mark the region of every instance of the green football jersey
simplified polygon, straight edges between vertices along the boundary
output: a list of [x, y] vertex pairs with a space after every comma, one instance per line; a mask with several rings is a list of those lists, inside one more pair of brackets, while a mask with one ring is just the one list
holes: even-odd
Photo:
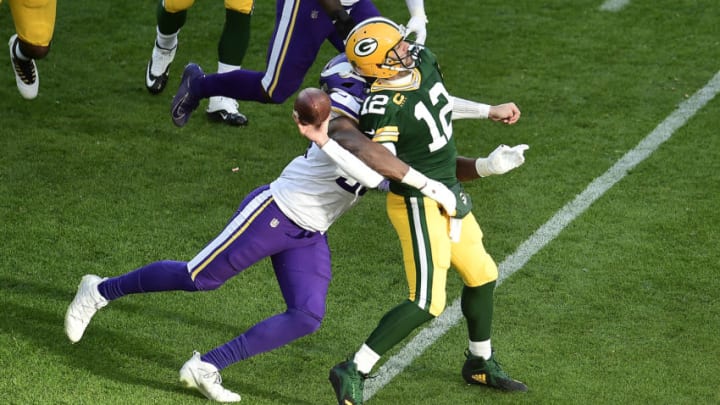
[[[457, 186], [456, 167], [457, 150], [452, 135], [452, 109], [451, 98], [444, 86], [443, 78], [435, 57], [429, 50], [424, 49], [420, 52], [410, 82], [403, 85], [394, 85], [383, 80], [375, 80], [360, 112], [359, 126], [361, 130], [374, 141], [380, 143], [391, 142], [395, 144], [397, 157], [428, 177], [441, 182], [449, 187]], [[391, 182], [390, 190], [395, 193], [407, 196], [420, 196], [423, 194], [416, 189], [397, 182]]]

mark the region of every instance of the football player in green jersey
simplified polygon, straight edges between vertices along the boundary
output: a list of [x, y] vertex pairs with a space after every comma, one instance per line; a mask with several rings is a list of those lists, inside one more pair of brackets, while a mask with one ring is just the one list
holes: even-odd
[[462, 118], [486, 118], [512, 125], [520, 118], [520, 112], [514, 102], [492, 106], [452, 97], [446, 89], [435, 57], [428, 49], [405, 40], [404, 28], [387, 19], [378, 17], [362, 22], [351, 31], [346, 44], [346, 55], [358, 74], [374, 79], [369, 94], [362, 107], [359, 128], [373, 141], [384, 145], [399, 158], [429, 178], [442, 182], [457, 194], [456, 213], [444, 213], [440, 206], [417, 191], [398, 182], [390, 181], [386, 205], [388, 215], [400, 239], [410, 297], [384, 315], [375, 329], [352, 358], [333, 367], [329, 375], [339, 404], [362, 404], [364, 379], [383, 355], [421, 325], [442, 313], [446, 304], [446, 275], [452, 264], [464, 282], [461, 298], [461, 308], [467, 323], [469, 343], [461, 373], [467, 383], [484, 385], [509, 391], [527, 391], [526, 385], [508, 376], [497, 362], [490, 341], [493, 310], [493, 293], [498, 275], [497, 265], [483, 247], [483, 234], [471, 210], [472, 204], [469, 196], [464, 192], [460, 181], [506, 172], [522, 164], [527, 144], [510, 147], [502, 145], [487, 158], [473, 159], [458, 157], [452, 130], [452, 120]]

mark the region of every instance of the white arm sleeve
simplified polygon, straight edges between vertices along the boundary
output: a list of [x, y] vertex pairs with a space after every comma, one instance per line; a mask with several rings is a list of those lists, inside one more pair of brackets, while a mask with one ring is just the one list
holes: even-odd
[[487, 104], [479, 103], [452, 96], [453, 105], [452, 114], [452, 120], [461, 119], [486, 119], [488, 118], [491, 106]]
[[424, 0], [406, 0], [406, 4], [408, 9], [411, 16], [420, 16], [425, 17], [425, 15]]
[[365, 187], [371, 188], [375, 188], [380, 184], [384, 177], [375, 171], [350, 152], [345, 149], [333, 139], [329, 139], [321, 148], [342, 170]]

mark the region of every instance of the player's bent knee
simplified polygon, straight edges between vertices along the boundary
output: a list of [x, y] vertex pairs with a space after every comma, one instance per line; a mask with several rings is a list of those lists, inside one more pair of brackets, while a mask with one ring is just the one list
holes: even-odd
[[288, 309], [286, 313], [291, 318], [289, 328], [297, 333], [298, 337], [312, 334], [320, 328], [322, 321], [322, 316], [320, 316], [296, 309]]
[[205, 278], [197, 278], [193, 281], [198, 291], [211, 291], [217, 289], [224, 284], [224, 281], [207, 279]]
[[281, 104], [286, 101], [289, 97], [290, 96], [289, 94], [279, 93], [274, 93], [271, 95], [266, 93], [266, 97], [267, 103], [276, 104]]

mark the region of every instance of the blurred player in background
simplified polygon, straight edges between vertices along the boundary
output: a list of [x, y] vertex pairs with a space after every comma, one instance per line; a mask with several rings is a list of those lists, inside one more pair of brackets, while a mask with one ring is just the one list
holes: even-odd
[[9, 0], [8, 2], [14, 22], [16, 33], [11, 36], [8, 43], [11, 61], [16, 80], [18, 90], [24, 99], [33, 99], [37, 97], [39, 89], [39, 76], [36, 64], [36, 59], [42, 59], [49, 53], [53, 36], [56, 16], [56, 0], [44, 0], [36, 2], [17, 0]]
[[[336, 219], [351, 208], [366, 193], [366, 187], [375, 188], [384, 178], [333, 141], [324, 141], [322, 149], [313, 143], [303, 155], [297, 157], [288, 164], [277, 179], [252, 191], [241, 203], [238, 210], [220, 234], [189, 262], [164, 260], [148, 264], [126, 274], [111, 278], [88, 275], [83, 276], [77, 292], [66, 313], [65, 332], [73, 343], [80, 341], [93, 315], [110, 302], [126, 295], [166, 291], [205, 291], [217, 289], [229, 279], [266, 257], [270, 257], [287, 310], [261, 321], [234, 339], [203, 354], [195, 352], [180, 370], [180, 379], [185, 385], [197, 389], [209, 399], [224, 402], [240, 401], [240, 396], [221, 385], [220, 370], [242, 360], [283, 346], [318, 329], [325, 314], [325, 302], [331, 275], [331, 259], [326, 232]], [[360, 106], [365, 95], [365, 80], [353, 73], [343, 54], [328, 63], [320, 82], [332, 98], [333, 126], [354, 128]], [[376, 145], [359, 135], [380, 156], [376, 166], [386, 177], [421, 188], [422, 192], [440, 200], [447, 209], [454, 210], [455, 196], [448, 188], [418, 173], [396, 158], [380, 145]], [[320, 127], [298, 125], [301, 133], [320, 132], [327, 138], [328, 120]]]
[[[178, 35], [181, 29], [185, 24], [187, 16], [187, 10], [194, 4], [195, 0], [159, 0], [157, 8], [157, 23], [155, 44], [146, 71], [146, 87], [151, 94], [160, 94], [166, 86], [169, 75], [170, 66], [174, 59], [178, 44]], [[223, 73], [240, 69], [248, 47], [250, 38], [250, 22], [255, 0], [225, 0], [225, 21], [223, 29], [218, 45], [218, 64], [217, 73]], [[234, 126], [244, 126], [248, 122], [246, 116], [238, 111], [238, 104], [236, 100], [228, 97], [215, 96], [210, 98], [206, 112], [210, 120]]]
[[359, 128], [376, 142], [385, 146], [396, 156], [427, 176], [446, 185], [457, 194], [456, 213], [442, 212], [435, 202], [403, 184], [391, 180], [386, 203], [388, 215], [398, 235], [402, 249], [409, 297], [384, 315], [377, 326], [352, 358], [333, 367], [329, 377], [339, 405], [358, 405], [363, 403], [364, 380], [382, 356], [426, 322], [440, 315], [445, 308], [447, 271], [452, 264], [464, 282], [461, 297], [462, 312], [467, 322], [469, 341], [461, 374], [467, 383], [483, 385], [510, 391], [527, 391], [526, 385], [508, 376], [497, 361], [490, 342], [493, 311], [493, 293], [498, 275], [497, 266], [483, 246], [483, 234], [471, 210], [471, 197], [464, 192], [460, 181], [473, 177], [504, 173], [522, 164], [527, 144], [512, 148], [502, 145], [486, 159], [477, 159], [461, 168], [453, 135], [452, 120], [463, 118], [487, 118], [513, 125], [520, 117], [520, 111], [514, 103], [492, 106], [454, 97], [447, 92], [435, 56], [425, 47], [407, 41], [402, 28], [386, 18], [375, 18], [359, 23], [347, 39], [346, 54], [358, 74], [368, 78], [374, 78], [359, 121]]
[[[375, 5], [369, 0], [277, 0], [276, 22], [273, 34], [268, 47], [266, 71], [255, 71], [242, 69], [222, 74], [205, 75], [198, 65], [190, 64], [186, 67], [171, 110], [173, 122], [178, 126], [184, 126], [201, 99], [220, 95], [234, 99], [267, 103], [282, 103], [299, 89], [308, 71], [314, 62], [323, 43], [327, 40], [340, 52], [344, 52], [344, 40], [355, 23], [380, 15]], [[424, 42], [426, 34], [426, 19], [423, 0], [405, 0], [411, 16], [408, 26], [408, 32], [414, 32], [419, 42]]]

